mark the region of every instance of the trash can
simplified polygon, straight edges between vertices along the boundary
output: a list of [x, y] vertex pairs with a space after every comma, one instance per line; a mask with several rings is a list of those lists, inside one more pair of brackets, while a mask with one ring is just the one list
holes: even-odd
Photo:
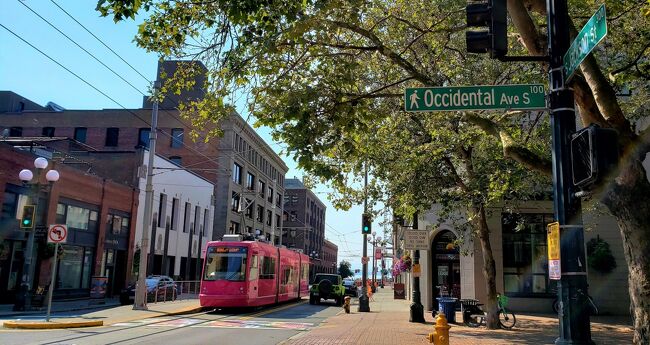
[[446, 297], [439, 297], [437, 299], [439, 303], [439, 311], [443, 313], [449, 323], [456, 323], [455, 316], [456, 298]]

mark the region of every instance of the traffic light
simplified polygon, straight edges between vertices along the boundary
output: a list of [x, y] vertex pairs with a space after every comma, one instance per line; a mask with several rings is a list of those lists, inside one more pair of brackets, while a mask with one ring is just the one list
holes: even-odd
[[573, 134], [571, 140], [571, 159], [573, 184], [578, 187], [585, 189], [600, 180], [617, 164], [618, 158], [617, 132], [612, 129], [605, 129], [593, 124]]
[[371, 233], [371, 226], [372, 220], [370, 214], [368, 214], [364, 213], [363, 215], [362, 213], [362, 234], [370, 235]]
[[23, 207], [23, 211], [21, 219], [20, 228], [32, 229], [33, 225], [35, 212], [35, 206], [33, 205], [26, 205]]
[[498, 58], [507, 55], [507, 9], [506, 0], [490, 0], [466, 5], [467, 23], [467, 27], [487, 27], [489, 30], [473, 31], [466, 31], [466, 41], [467, 51], [471, 53], [490, 53], [490, 58]]

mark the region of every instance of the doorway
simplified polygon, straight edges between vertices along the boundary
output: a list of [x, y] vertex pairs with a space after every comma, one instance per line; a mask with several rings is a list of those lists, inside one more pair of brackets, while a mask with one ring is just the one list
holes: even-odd
[[438, 303], [436, 298], [442, 296], [447, 296], [460, 298], [460, 257], [456, 242], [457, 237], [454, 233], [448, 230], [443, 230], [437, 234], [434, 238], [432, 246], [432, 293], [434, 309], [437, 309]]

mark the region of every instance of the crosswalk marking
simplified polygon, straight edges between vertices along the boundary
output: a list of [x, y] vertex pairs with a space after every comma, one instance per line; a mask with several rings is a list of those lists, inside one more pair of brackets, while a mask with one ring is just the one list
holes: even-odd
[[171, 327], [175, 328], [186, 327], [200, 327], [223, 328], [265, 329], [284, 329], [300, 331], [305, 331], [310, 329], [315, 325], [311, 323], [289, 322], [277, 321], [238, 320], [220, 320], [208, 321], [201, 319], [186, 318], [174, 319], [159, 318], [157, 319], [147, 319], [113, 324], [114, 327], [133, 327], [137, 326], [160, 327]]

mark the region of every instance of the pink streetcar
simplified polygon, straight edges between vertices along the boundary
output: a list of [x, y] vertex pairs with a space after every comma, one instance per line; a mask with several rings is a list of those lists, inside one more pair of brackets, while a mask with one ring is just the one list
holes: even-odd
[[199, 299], [201, 307], [216, 307], [216, 308], [261, 306], [299, 299], [304, 296], [308, 296], [309, 257], [301, 253], [284, 248], [279, 248], [267, 243], [252, 241], [214, 241], [208, 243], [205, 252]]

